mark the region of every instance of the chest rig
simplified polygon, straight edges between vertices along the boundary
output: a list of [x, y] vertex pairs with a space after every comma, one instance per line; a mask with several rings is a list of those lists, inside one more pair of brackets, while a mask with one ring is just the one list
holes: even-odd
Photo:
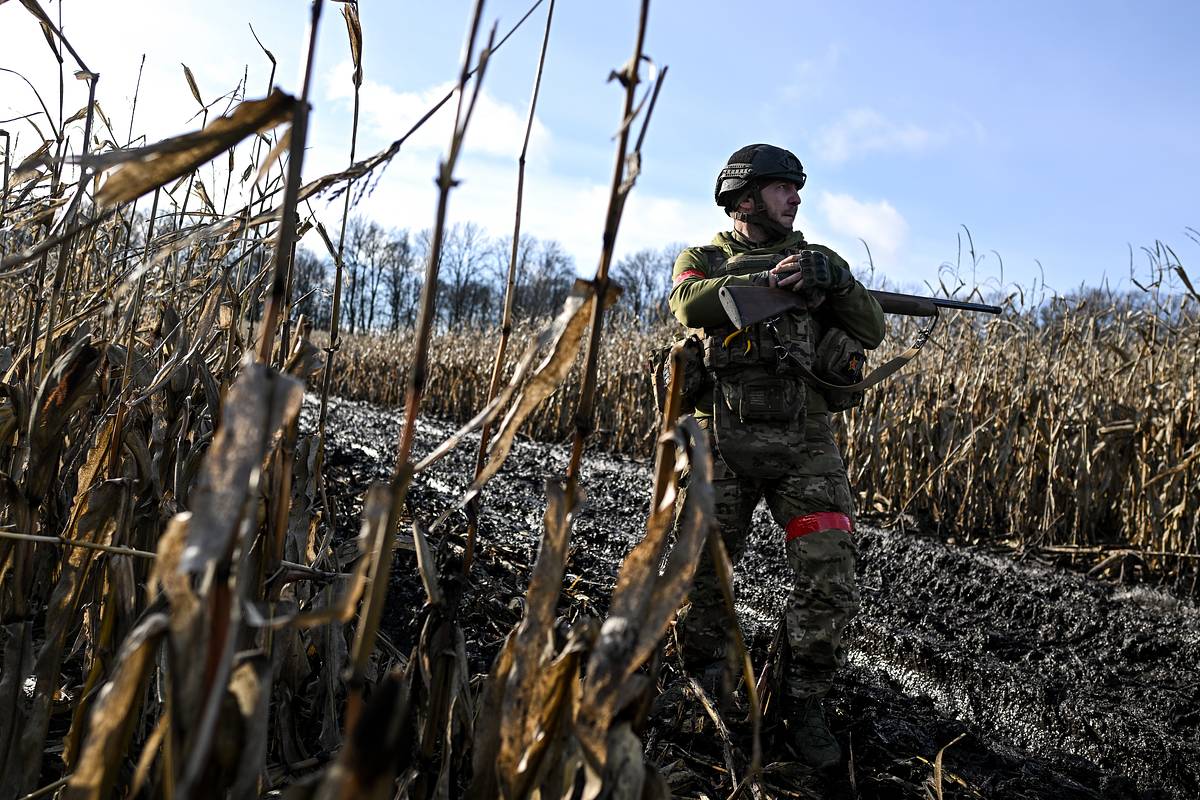
[[[713, 428], [720, 455], [735, 473], [772, 479], [791, 472], [804, 442], [808, 392], [802, 373], [812, 370], [822, 332], [811, 313], [792, 311], [775, 318], [739, 330], [730, 323], [702, 330], [703, 365], [713, 385]], [[711, 246], [703, 248], [707, 261], [709, 279], [732, 275], [749, 275], [770, 269], [796, 250], [767, 254], [748, 253], [729, 257], [719, 247]]]

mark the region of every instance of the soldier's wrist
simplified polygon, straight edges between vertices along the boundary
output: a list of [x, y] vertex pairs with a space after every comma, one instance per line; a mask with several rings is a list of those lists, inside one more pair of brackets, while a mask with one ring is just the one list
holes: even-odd
[[857, 282], [856, 280], [848, 269], [844, 269], [839, 276], [840, 280], [830, 287], [830, 293], [837, 297], [844, 297], [852, 291]]
[[776, 275], [770, 270], [765, 270], [751, 275], [753, 285], [771, 288], [774, 288], [776, 284]]

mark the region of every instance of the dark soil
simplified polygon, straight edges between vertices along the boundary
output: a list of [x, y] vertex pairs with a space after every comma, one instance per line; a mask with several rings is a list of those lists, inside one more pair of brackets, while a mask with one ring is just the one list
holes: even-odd
[[[1108, 584], [1040, 563], [945, 544], [918, 534], [859, 526], [861, 611], [850, 629], [850, 661], [828, 702], [831, 723], [850, 759], [835, 775], [817, 776], [793, 762], [784, 721], [766, 720], [762, 796], [915, 797], [1054, 798], [1200, 798], [1200, 609], [1193, 603], [1147, 587]], [[563, 446], [519, 440], [505, 468], [485, 492], [478, 557], [460, 618], [473, 673], [485, 672], [508, 631], [520, 618], [522, 597], [540, 533], [544, 482], [564, 472], [569, 451]], [[583, 615], [603, 616], [618, 565], [641, 533], [649, 504], [649, 468], [641, 462], [594, 453], [587, 456], [582, 478], [589, 497], [575, 522], [562, 611], [566, 622]], [[647, 752], [679, 797], [726, 796], [732, 789], [721, 742], [667, 658], [660, 682], [664, 693], [643, 735]], [[390, 475], [399, 423], [397, 412], [339, 400], [331, 410], [329, 466], [342, 529], [354, 531], [366, 484]], [[740, 616], [757, 670], [765, 661], [789, 578], [777, 529], [760, 507], [752, 543], [737, 570]], [[471, 439], [413, 484], [409, 505], [424, 520], [455, 501], [471, 475], [477, 439]], [[384, 632], [403, 653], [413, 646], [423, 595], [412, 554], [398, 551]], [[750, 727], [735, 713], [731, 718], [731, 743], [740, 769], [750, 748]], [[427, 452], [453, 430], [449, 425], [424, 421], [418, 432], [417, 452]], [[451, 559], [458, 551], [463, 522], [459, 518], [437, 544]], [[941, 782], [933, 776], [941, 751]]]

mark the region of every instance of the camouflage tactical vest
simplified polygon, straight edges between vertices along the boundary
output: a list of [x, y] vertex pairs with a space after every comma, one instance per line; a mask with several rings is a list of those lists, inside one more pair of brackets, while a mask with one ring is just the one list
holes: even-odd
[[[738, 331], [730, 324], [703, 330], [703, 363], [713, 383], [713, 424], [717, 447], [723, 459], [737, 474], [766, 478], [779, 477], [790, 472], [799, 457], [804, 440], [807, 405], [807, 387], [793, 359], [779, 356], [782, 347], [811, 371], [820, 334], [816, 321], [809, 313], [797, 311]], [[775, 254], [743, 254], [729, 257], [717, 246], [702, 247], [708, 262], [708, 278], [758, 273], [771, 268], [792, 251]]]

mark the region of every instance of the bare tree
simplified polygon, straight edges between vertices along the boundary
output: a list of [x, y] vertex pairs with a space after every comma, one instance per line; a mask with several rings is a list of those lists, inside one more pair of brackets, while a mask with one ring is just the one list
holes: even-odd
[[538, 240], [533, 237], [522, 237], [518, 260], [518, 271], [516, 279], [515, 313], [520, 317], [529, 318], [551, 315], [563, 303], [576, 277], [574, 261], [557, 240]]
[[379, 293], [385, 279], [386, 264], [391, 241], [388, 233], [375, 221], [356, 216], [348, 223], [345, 253], [347, 288], [348, 333], [365, 332], [373, 329], [378, 308]]
[[317, 327], [328, 327], [330, 308], [324, 301], [328, 293], [327, 287], [328, 267], [325, 261], [305, 247], [297, 247], [293, 265], [294, 281], [295, 313], [306, 317]]
[[444, 240], [441, 256], [440, 273], [442, 284], [439, 294], [442, 304], [441, 314], [443, 323], [450, 328], [470, 324], [485, 324], [491, 316], [491, 310], [496, 303], [494, 273], [494, 262], [490, 255], [491, 247], [484, 229], [475, 223], [467, 222], [452, 226]]
[[383, 277], [390, 244], [382, 229], [377, 229], [377, 234], [372, 241], [372, 246], [367, 253], [363, 309], [362, 313], [365, 320], [365, 330], [369, 331], [374, 330], [378, 296]]
[[621, 258], [613, 268], [614, 279], [624, 288], [620, 307], [633, 319], [644, 324], [650, 324], [668, 319], [670, 314], [666, 301], [670, 293], [672, 268], [677, 255], [685, 246], [681, 244], [673, 244], [657, 250], [646, 248]]
[[419, 263], [418, 244], [407, 230], [394, 230], [388, 238], [384, 264], [384, 283], [385, 299], [389, 315], [389, 331], [393, 333], [399, 331], [402, 321], [409, 321], [414, 317], [413, 310], [416, 300], [416, 283], [414, 272]]
[[378, 227], [376, 223], [362, 216], [356, 215], [350, 219], [347, 225], [344, 253], [344, 311], [346, 318], [343, 324], [348, 334], [352, 335], [358, 330], [360, 316], [359, 309], [361, 300], [365, 253], [370, 248], [370, 242]]

